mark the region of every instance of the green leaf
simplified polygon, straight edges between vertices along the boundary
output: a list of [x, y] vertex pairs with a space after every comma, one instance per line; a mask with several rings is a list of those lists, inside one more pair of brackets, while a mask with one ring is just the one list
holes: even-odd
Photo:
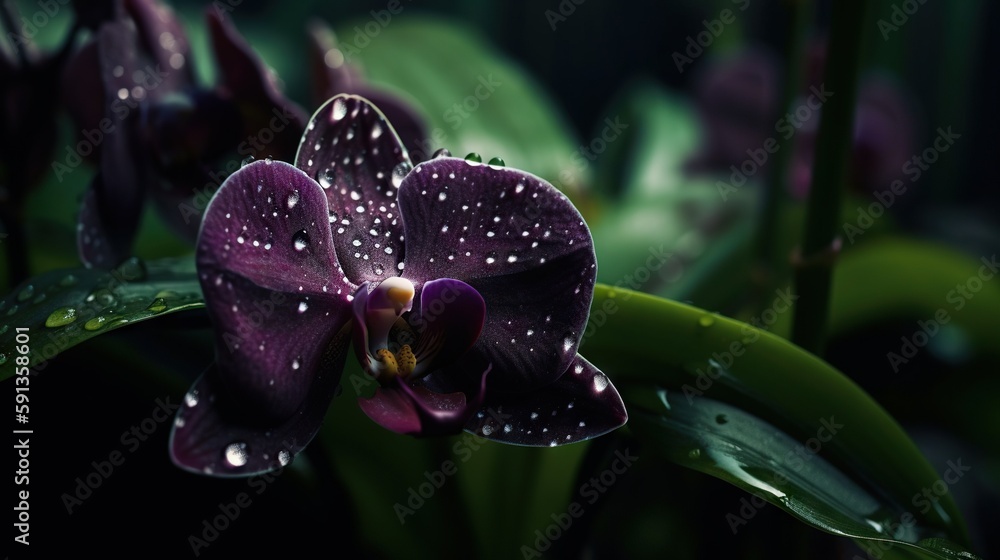
[[[593, 314], [581, 353], [608, 373], [622, 390], [631, 414], [630, 425], [665, 454], [686, 465], [755, 492], [813, 527], [856, 538], [906, 542], [941, 558], [961, 558], [929, 538], [945, 536], [954, 543], [969, 543], [960, 513], [949, 493], [924, 508], [907, 510], [914, 498], [940, 478], [902, 429], [868, 394], [825, 362], [778, 337], [739, 322], [692, 307], [638, 293], [598, 285], [592, 308], [603, 310], [599, 326]], [[812, 437], [821, 442], [820, 454], [797, 463], [786, 456], [789, 452], [801, 454]], [[898, 523], [906, 512], [913, 516], [914, 525], [899, 535], [886, 531], [887, 521]], [[769, 482], [780, 476], [789, 481], [777, 489]], [[837, 433], [829, 438], [832, 425]]]
[[[439, 148], [447, 148], [458, 158], [472, 151], [481, 154], [485, 162], [496, 156], [503, 158], [509, 166], [528, 171], [547, 179], [569, 194], [576, 192], [585, 182], [587, 169], [570, 159], [578, 147], [558, 108], [535, 81], [514, 63], [506, 59], [468, 31], [441, 21], [414, 16], [399, 19], [383, 29], [376, 40], [349, 48], [353, 61], [360, 61], [373, 82], [391, 87], [403, 96], [414, 99], [429, 122], [430, 153]], [[350, 27], [344, 26], [338, 36], [345, 40], [355, 36]]]
[[192, 259], [168, 259], [145, 262], [133, 257], [112, 271], [79, 268], [52, 271], [38, 276], [22, 284], [0, 302], [0, 380], [14, 375], [18, 332], [27, 332], [29, 337], [30, 365], [36, 369], [60, 352], [91, 338], [129, 324], [185, 310], [205, 307]]

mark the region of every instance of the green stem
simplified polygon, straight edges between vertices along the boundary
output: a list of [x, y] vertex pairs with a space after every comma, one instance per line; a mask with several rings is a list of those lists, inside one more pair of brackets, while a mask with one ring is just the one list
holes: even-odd
[[[793, 150], [793, 138], [778, 137], [778, 150], [771, 161], [756, 239], [756, 264], [754, 270], [758, 292], [752, 300], [758, 314], [771, 302], [770, 295], [777, 286], [778, 280], [787, 274], [786, 263], [787, 255], [777, 255], [773, 253], [778, 246], [779, 221], [786, 198], [787, 171]], [[788, 71], [780, 106], [783, 112], [789, 110], [802, 87], [802, 77], [806, 59], [805, 45], [810, 24], [815, 12], [813, 2], [792, 2], [790, 9], [792, 13], [787, 31], [786, 58]]]
[[858, 72], [868, 1], [864, 0], [835, 2], [832, 8], [832, 21], [827, 51], [828, 61], [822, 87], [829, 92], [820, 123], [800, 260], [796, 264], [795, 282], [798, 300], [794, 310], [792, 341], [816, 355], [823, 351], [833, 264], [837, 243], [837, 231], [843, 187], [849, 168], [848, 158], [852, 143]]

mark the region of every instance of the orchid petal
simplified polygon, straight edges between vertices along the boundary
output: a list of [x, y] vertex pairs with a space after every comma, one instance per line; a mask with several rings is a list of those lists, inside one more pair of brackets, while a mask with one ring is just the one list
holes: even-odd
[[470, 401], [463, 392], [440, 393], [430, 390], [418, 383], [413, 388], [398, 377], [391, 380], [387, 386], [379, 387], [372, 398], [358, 398], [359, 406], [366, 415], [381, 426], [398, 433], [419, 436], [451, 435], [460, 432], [472, 411], [479, 407], [485, 393], [485, 384], [490, 370], [488, 369], [481, 374], [479, 388]]
[[197, 266], [209, 313], [216, 327], [217, 356], [221, 380], [248, 407], [255, 407], [259, 415], [280, 422], [299, 409], [320, 369], [324, 351], [332, 336], [351, 320], [348, 298], [354, 287], [345, 285], [330, 238], [326, 199], [320, 187], [299, 170], [282, 162], [258, 161], [244, 167], [225, 180], [206, 211], [198, 242]]
[[394, 130], [377, 108], [358, 96], [338, 95], [319, 108], [309, 122], [296, 158], [296, 165], [322, 186], [330, 202], [331, 219], [337, 224], [334, 242], [346, 275], [353, 283], [375, 282], [398, 273], [403, 256], [403, 228], [396, 202], [396, 191], [411, 166], [408, 156]]
[[232, 24], [219, 10], [209, 9], [207, 15], [208, 24], [213, 48], [221, 74], [221, 91], [235, 103], [243, 117], [243, 131], [246, 136], [258, 137], [262, 131], [270, 131], [274, 137], [260, 149], [254, 149], [253, 156], [258, 157], [271, 157], [282, 160], [290, 160], [296, 151], [301, 134], [304, 129], [307, 116], [303, 110], [284, 96], [279, 89], [274, 74], [266, 66]]
[[[486, 305], [481, 295], [472, 287], [462, 281], [446, 278], [430, 281], [423, 285], [420, 294], [420, 307], [411, 315], [410, 322], [416, 333], [416, 344], [414, 348], [418, 360], [414, 375], [419, 375], [446, 367], [466, 353], [477, 341], [483, 329], [487, 312]], [[426, 359], [421, 355], [426, 352], [433, 354]]]
[[152, 75], [147, 76], [157, 84], [148, 88], [154, 97], [163, 92], [177, 91], [191, 86], [195, 82], [190, 63], [192, 55], [187, 37], [182, 26], [171, 8], [155, 0], [126, 0], [125, 5], [127, 12], [135, 23], [142, 49], [152, 58], [152, 65], [142, 67], [125, 67], [129, 76], [137, 70]]
[[410, 278], [461, 278], [484, 298], [489, 315], [481, 336], [471, 352], [481, 354], [495, 369], [489, 387], [517, 391], [540, 387], [554, 381], [573, 361], [588, 315], [597, 270], [591, 235], [581, 216], [565, 196], [544, 180], [522, 171], [483, 165], [454, 158], [437, 158], [416, 167], [404, 180], [399, 195], [399, 205], [403, 215], [407, 248], [404, 272]]
[[320, 428], [327, 409], [335, 393], [348, 350], [349, 336], [341, 335], [333, 340], [325, 352], [324, 367], [318, 371], [309, 387], [310, 395], [287, 420], [275, 423], [261, 423], [260, 418], [244, 407], [242, 402], [234, 402], [234, 396], [220, 374], [217, 366], [213, 365], [192, 387], [186, 395], [173, 425], [169, 446], [171, 459], [178, 466], [194, 472], [222, 477], [231, 476], [247, 476], [284, 467], [310, 442]]
[[533, 446], [556, 446], [585, 440], [602, 435], [625, 424], [627, 415], [623, 402], [616, 389], [605, 375], [578, 354], [565, 374], [548, 386], [525, 393], [509, 393], [489, 391], [478, 412], [470, 418], [464, 429], [471, 433], [503, 443]]

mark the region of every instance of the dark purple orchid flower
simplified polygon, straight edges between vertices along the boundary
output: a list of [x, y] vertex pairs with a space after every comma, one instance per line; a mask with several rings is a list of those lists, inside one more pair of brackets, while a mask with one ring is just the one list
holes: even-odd
[[99, 161], [99, 170], [84, 198], [78, 225], [78, 246], [81, 259], [88, 266], [111, 267], [129, 255], [147, 191], [166, 222], [180, 235], [194, 240], [200, 220], [196, 209], [189, 203], [199, 190], [218, 184], [215, 166], [227, 153], [233, 156], [229, 171], [237, 169], [241, 159], [248, 157], [292, 157], [306, 119], [304, 112], [281, 95], [268, 69], [221, 12], [209, 8], [207, 17], [212, 45], [219, 63], [220, 83], [210, 90], [197, 86], [187, 37], [172, 11], [155, 0], [126, 0], [118, 6], [118, 17], [100, 26], [95, 41], [81, 49], [63, 78], [77, 93], [68, 105]]
[[627, 417], [621, 398], [606, 376], [576, 353], [592, 299], [596, 265], [590, 230], [567, 198], [542, 179], [521, 171], [442, 156], [412, 167], [406, 150], [386, 118], [364, 98], [341, 94], [323, 105], [308, 124], [294, 165], [268, 160], [250, 163], [227, 179], [207, 208], [197, 247], [199, 277], [216, 334], [217, 363], [194, 384], [176, 418], [170, 449], [174, 462], [185, 469], [222, 476], [243, 476], [282, 467], [313, 438], [331, 401], [351, 346], [366, 373], [351, 381], [352, 386], [376, 385], [373, 396], [359, 398], [360, 407], [373, 421], [395, 432], [418, 436], [456, 433], [464, 429], [497, 441], [523, 445], [558, 445], [589, 439], [622, 425]]

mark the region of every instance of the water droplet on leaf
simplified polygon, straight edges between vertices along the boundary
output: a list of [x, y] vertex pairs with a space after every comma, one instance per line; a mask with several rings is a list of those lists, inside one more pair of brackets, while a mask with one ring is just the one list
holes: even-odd
[[45, 325], [48, 327], [61, 327], [73, 323], [77, 318], [77, 311], [73, 308], [67, 307], [63, 307], [52, 312], [46, 320]]

